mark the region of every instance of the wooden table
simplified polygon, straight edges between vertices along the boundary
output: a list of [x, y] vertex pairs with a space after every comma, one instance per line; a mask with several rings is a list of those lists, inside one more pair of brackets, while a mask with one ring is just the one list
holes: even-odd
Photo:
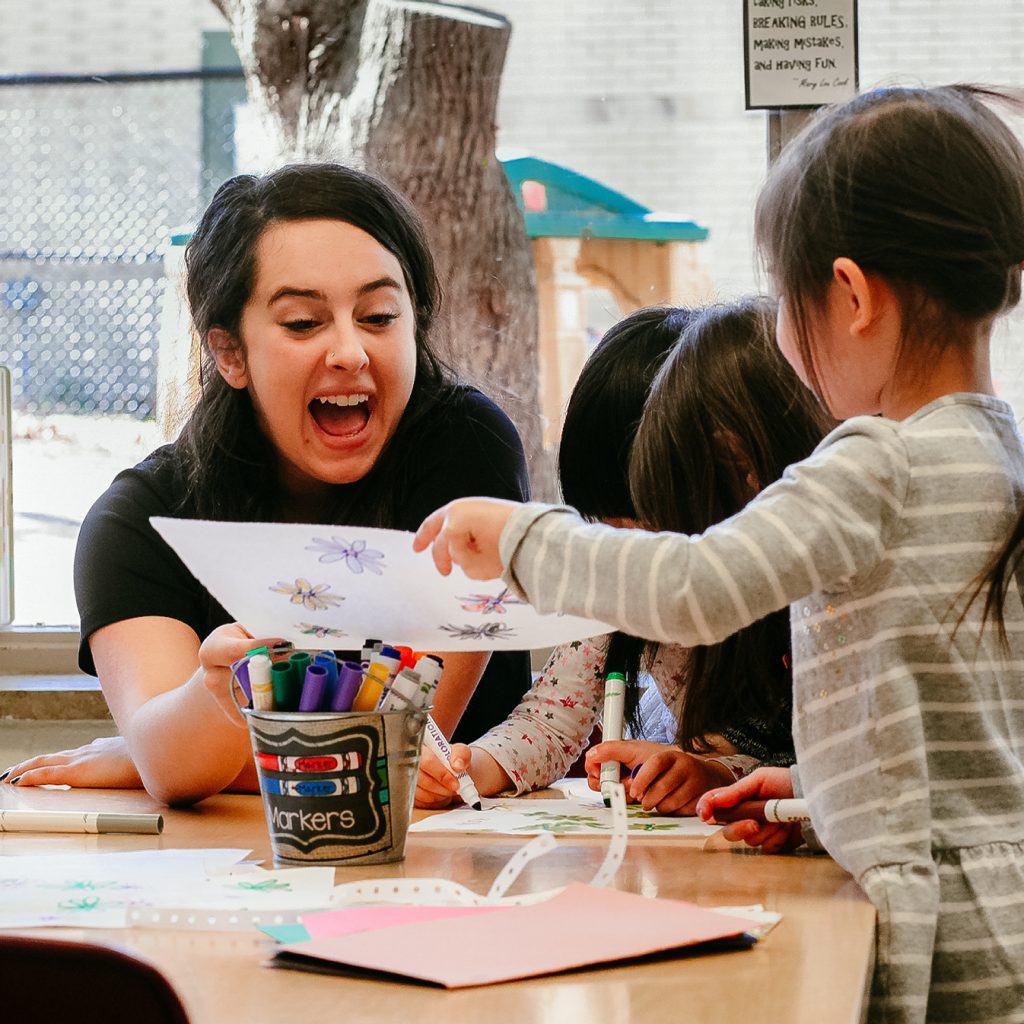
[[[751, 950], [672, 959], [451, 992], [415, 985], [324, 976], [262, 967], [274, 944], [261, 934], [136, 929], [112, 930], [37, 929], [31, 933], [126, 946], [157, 964], [178, 990], [195, 1024], [344, 1021], [348, 1024], [474, 1024], [479, 1021], [524, 1024], [657, 1024], [662, 1021], [718, 1022], [742, 1020], [849, 1024], [861, 1021], [872, 960], [874, 911], [852, 879], [826, 856], [770, 856], [741, 852], [715, 837], [707, 841], [632, 837], [616, 887], [645, 895], [678, 898], [709, 906], [759, 904], [784, 916], [771, 934]], [[104, 852], [192, 847], [244, 847], [270, 862], [271, 852], [259, 797], [221, 794], [190, 810], [165, 810], [165, 831], [161, 836], [0, 834], [0, 855]], [[446, 877], [483, 892], [523, 839], [412, 834], [403, 863], [337, 870], [338, 883], [369, 877]], [[143, 791], [20, 790], [0, 785], [0, 807], [142, 811], [162, 810]], [[592, 876], [604, 855], [605, 841], [591, 837], [560, 837], [555, 851], [529, 865], [517, 887], [545, 889]]]

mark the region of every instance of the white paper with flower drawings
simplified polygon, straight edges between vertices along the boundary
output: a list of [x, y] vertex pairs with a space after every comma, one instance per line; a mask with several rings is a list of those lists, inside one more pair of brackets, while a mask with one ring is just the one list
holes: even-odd
[[244, 912], [283, 911], [322, 907], [328, 903], [335, 879], [333, 867], [265, 870], [254, 865], [237, 863], [250, 851], [242, 849], [163, 849], [123, 852], [41, 855], [0, 857], [0, 928], [21, 928], [45, 926], [120, 928], [128, 924], [131, 909], [183, 907], [206, 911]]
[[202, 584], [255, 637], [279, 637], [304, 647], [342, 649], [359, 647], [365, 637], [380, 637], [387, 642], [436, 651], [518, 649], [550, 646], [610, 631], [606, 624], [571, 616], [543, 615], [514, 597], [501, 581], [471, 581], [457, 568], [448, 578], [439, 575], [428, 553], [414, 554], [411, 533], [392, 530], [294, 524], [240, 523], [153, 517], [150, 522]]

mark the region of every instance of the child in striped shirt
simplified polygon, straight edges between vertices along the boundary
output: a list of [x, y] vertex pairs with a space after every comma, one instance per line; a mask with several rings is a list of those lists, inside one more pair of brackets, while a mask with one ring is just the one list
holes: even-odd
[[[988, 359], [993, 321], [1019, 301], [1024, 243], [1024, 149], [988, 106], [986, 90], [957, 87], [880, 89], [819, 113], [773, 166], [756, 208], [756, 238], [780, 299], [777, 339], [783, 353], [842, 425], [731, 519], [696, 536], [621, 531], [583, 523], [570, 509], [469, 500], [452, 503], [425, 520], [417, 539], [444, 572], [454, 559], [473, 578], [504, 577], [539, 609], [593, 616], [644, 637], [684, 644], [709, 644], [789, 604], [793, 647], [795, 768], [765, 769], [703, 799], [705, 814], [753, 796], [805, 796], [817, 840], [856, 878], [878, 911], [876, 966], [870, 1016], [881, 1021], [1024, 1021], [1024, 692], [1024, 610], [1017, 578], [1024, 536], [1024, 449], [1011, 408], [995, 396]], [[658, 379], [633, 451], [636, 477], [654, 486], [676, 384], [670, 359]], [[791, 840], [789, 833], [738, 822], [729, 834], [777, 848]]]

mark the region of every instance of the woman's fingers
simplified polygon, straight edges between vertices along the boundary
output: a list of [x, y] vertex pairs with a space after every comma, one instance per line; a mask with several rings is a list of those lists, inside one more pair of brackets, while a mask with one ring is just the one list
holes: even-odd
[[81, 747], [32, 757], [10, 767], [0, 774], [2, 781], [19, 786], [52, 785], [66, 785], [85, 788], [142, 788], [142, 783], [123, 737], [100, 737]]

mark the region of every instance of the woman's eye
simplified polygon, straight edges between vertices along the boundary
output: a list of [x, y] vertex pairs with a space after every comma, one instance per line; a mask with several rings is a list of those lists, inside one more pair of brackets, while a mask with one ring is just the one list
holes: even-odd
[[380, 313], [373, 314], [359, 318], [361, 324], [377, 327], [383, 327], [387, 326], [397, 319], [400, 314], [394, 313]]
[[311, 330], [317, 326], [318, 322], [312, 319], [296, 319], [284, 322], [283, 326], [289, 330], [298, 333], [302, 333]]

